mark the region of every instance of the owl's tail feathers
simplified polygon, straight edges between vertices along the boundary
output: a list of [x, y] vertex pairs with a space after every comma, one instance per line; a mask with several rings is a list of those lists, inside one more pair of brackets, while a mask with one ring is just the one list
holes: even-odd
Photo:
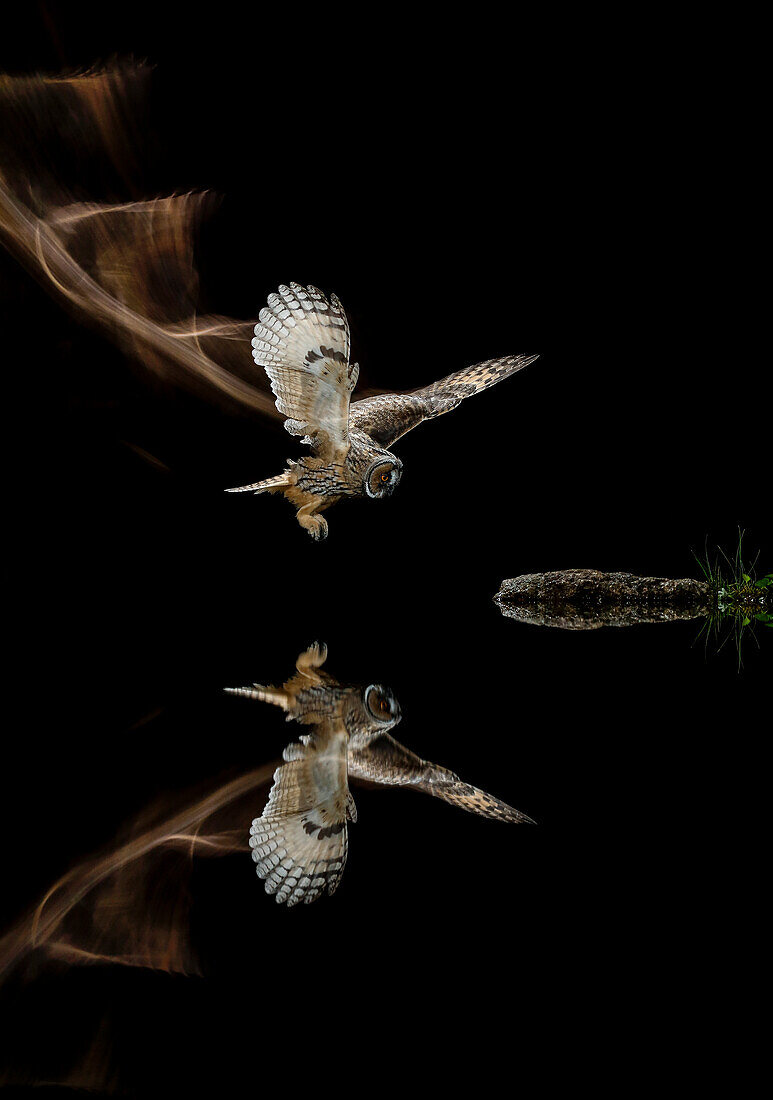
[[235, 488], [226, 489], [225, 492], [232, 493], [238, 493], [251, 491], [256, 495], [266, 492], [275, 492], [283, 490], [292, 484], [291, 475], [287, 472], [272, 478]]
[[227, 693], [267, 702], [280, 707], [285, 711], [289, 709], [290, 703], [290, 698], [287, 692], [280, 688], [261, 685], [256, 683], [250, 687], [228, 688], [222, 689]]

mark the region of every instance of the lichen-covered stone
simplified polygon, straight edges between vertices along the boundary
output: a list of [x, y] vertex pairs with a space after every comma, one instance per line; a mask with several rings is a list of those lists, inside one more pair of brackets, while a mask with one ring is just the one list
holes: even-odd
[[537, 625], [547, 625], [571, 629], [595, 629], [602, 626], [625, 626], [643, 622], [658, 622], [697, 618], [708, 613], [711, 607], [711, 593], [707, 583], [688, 578], [678, 579], [639, 576], [622, 572], [610, 573], [585, 569], [572, 569], [539, 574], [529, 574], [503, 581], [494, 599], [504, 615]]

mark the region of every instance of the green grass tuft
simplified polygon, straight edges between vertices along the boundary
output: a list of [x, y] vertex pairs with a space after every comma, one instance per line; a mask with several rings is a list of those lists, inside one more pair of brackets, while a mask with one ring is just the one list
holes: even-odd
[[759, 552], [750, 563], [744, 560], [743, 541], [744, 531], [739, 528], [738, 540], [732, 559], [721, 547], [716, 547], [713, 557], [705, 545], [703, 558], [694, 554], [697, 563], [711, 591], [712, 609], [700, 634], [722, 639], [718, 649], [722, 648], [730, 637], [734, 638], [738, 654], [738, 663], [741, 668], [741, 647], [745, 632], [757, 640], [754, 632], [757, 622], [768, 628], [773, 627], [773, 572], [757, 577], [756, 570]]

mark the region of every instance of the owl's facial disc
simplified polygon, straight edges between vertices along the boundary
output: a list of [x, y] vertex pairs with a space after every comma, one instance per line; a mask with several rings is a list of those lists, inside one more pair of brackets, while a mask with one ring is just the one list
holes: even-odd
[[364, 697], [367, 710], [376, 722], [382, 726], [389, 727], [400, 721], [401, 715], [399, 704], [390, 690], [382, 685], [372, 684], [366, 689]]
[[374, 499], [379, 499], [389, 496], [397, 486], [402, 474], [402, 463], [396, 458], [388, 459], [382, 458], [375, 462], [369, 469], [365, 478], [365, 488], [368, 496]]

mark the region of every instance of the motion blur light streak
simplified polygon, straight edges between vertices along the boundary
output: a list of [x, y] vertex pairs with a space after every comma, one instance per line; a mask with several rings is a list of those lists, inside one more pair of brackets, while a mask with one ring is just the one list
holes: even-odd
[[216, 198], [209, 191], [113, 204], [77, 201], [74, 187], [63, 182], [63, 167], [55, 163], [56, 140], [50, 154], [42, 136], [59, 121], [59, 142], [69, 143], [79, 158], [108, 159], [124, 181], [131, 179], [136, 159], [133, 149], [136, 137], [130, 121], [147, 74], [143, 67], [121, 66], [66, 79], [0, 77], [0, 119], [4, 136], [0, 143], [0, 240], [51, 291], [62, 298], [84, 318], [102, 327], [133, 359], [166, 380], [212, 398], [218, 395], [273, 418], [278, 417], [271, 394], [252, 383], [256, 375], [248, 348], [254, 324], [216, 315], [198, 316], [198, 278], [192, 246], [201, 220], [213, 208]]
[[[155, 259], [154, 271], [167, 279], [174, 294], [176, 266], [150, 254], [151, 241], [157, 249], [160, 236], [153, 227], [159, 224], [166, 230], [193, 224], [205, 196], [189, 195], [115, 207], [101, 206], [58, 211], [50, 222], [37, 217], [15, 198], [6, 180], [0, 174], [0, 231], [10, 249], [53, 289], [96, 324], [114, 330], [118, 343], [163, 378], [198, 389], [202, 384], [261, 413], [276, 416], [272, 399], [221, 364], [251, 363], [242, 352], [247, 347], [253, 324], [212, 316], [161, 324], [138, 311], [153, 305], [140, 297], [140, 291], [152, 286], [152, 280], [140, 281], [136, 273]], [[76, 262], [70, 251], [76, 246], [66, 238], [77, 232], [76, 243], [85, 248], [84, 239], [96, 255], [95, 266], [103, 285]], [[120, 253], [127, 257], [127, 266], [109, 267], [110, 256]], [[133, 219], [116, 229], [116, 213], [135, 215]], [[218, 362], [207, 353], [208, 344], [216, 351]], [[131, 254], [140, 252], [144, 244], [148, 250], [145, 256]]]

